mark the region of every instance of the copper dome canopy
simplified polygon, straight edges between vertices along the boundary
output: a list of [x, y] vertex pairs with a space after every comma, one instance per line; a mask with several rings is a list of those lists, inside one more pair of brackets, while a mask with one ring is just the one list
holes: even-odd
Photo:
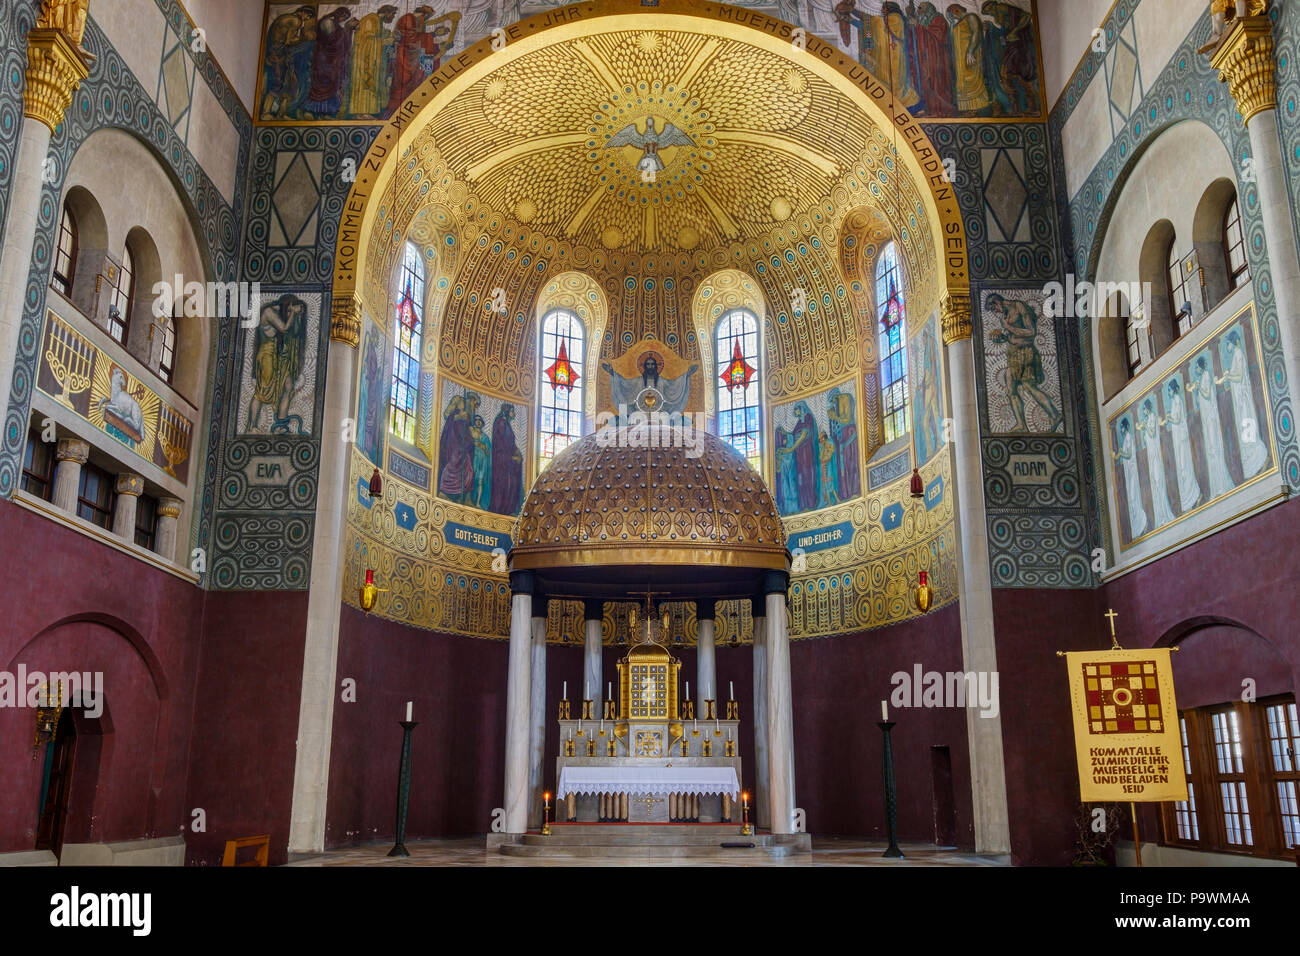
[[698, 430], [693, 449], [661, 439], [658, 447], [620, 447], [601, 432], [584, 437], [559, 454], [535, 481], [523, 505], [510, 558], [511, 570], [569, 569], [638, 566], [789, 570], [789, 555], [776, 505], [762, 478], [732, 446], [713, 435]]

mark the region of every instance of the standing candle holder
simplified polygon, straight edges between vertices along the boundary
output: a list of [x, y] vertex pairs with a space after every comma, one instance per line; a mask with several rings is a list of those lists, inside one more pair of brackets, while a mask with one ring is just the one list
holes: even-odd
[[596, 757], [596, 740], [593, 738], [588, 741], [587, 750], [587, 756], [592, 757]]
[[753, 834], [753, 829], [748, 820], [748, 792], [742, 792], [742, 807], [743, 825], [740, 833], [747, 836]]
[[616, 719], [616, 703], [612, 700], [606, 700], [604, 703], [604, 715], [605, 719]]
[[726, 719], [731, 720], [739, 720], [739, 716], [738, 701], [733, 699], [727, 701], [726, 715]]
[[707, 699], [704, 701], [705, 709], [705, 713], [702, 715], [703, 719], [716, 719], [716, 701], [712, 699]]
[[409, 857], [410, 855], [404, 844], [409, 798], [411, 745], [412, 729], [419, 724], [413, 721], [401, 721], [400, 725], [403, 729], [403, 738], [399, 770], [397, 809], [397, 828], [395, 845], [386, 856], [392, 857]]
[[549, 824], [549, 800], [550, 796], [549, 792], [544, 792], [544, 822], [540, 834], [544, 836], [551, 836], [551, 830]]
[[896, 722], [886, 720], [876, 722], [883, 735], [883, 752], [882, 765], [888, 829], [889, 845], [882, 855], [886, 858], [905, 858], [897, 843], [897, 796], [891, 740], [891, 731]]
[[558, 719], [563, 720], [571, 719], [570, 714], [570, 702], [566, 699], [564, 699], [559, 702], [559, 715]]
[[695, 713], [694, 702], [690, 700], [682, 701], [681, 710], [682, 710], [681, 719], [695, 719]]
[[594, 700], [590, 699], [584, 699], [582, 703], [582, 719], [589, 720], [594, 720]]

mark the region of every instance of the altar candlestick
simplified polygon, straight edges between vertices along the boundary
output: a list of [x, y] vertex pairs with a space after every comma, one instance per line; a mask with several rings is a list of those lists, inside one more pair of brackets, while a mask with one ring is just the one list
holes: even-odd
[[888, 714], [887, 701], [882, 699], [881, 704], [881, 708], [882, 720], [889, 720]]
[[406, 721], [408, 722], [412, 721], [412, 712], [413, 702], [409, 700], [406, 705]]

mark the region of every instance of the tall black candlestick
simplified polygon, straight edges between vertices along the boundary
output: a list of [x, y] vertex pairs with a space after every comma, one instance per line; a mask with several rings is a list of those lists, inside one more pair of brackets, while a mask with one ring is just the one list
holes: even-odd
[[891, 740], [891, 731], [896, 722], [886, 720], [876, 722], [883, 735], [883, 780], [887, 817], [889, 845], [881, 856], [888, 858], [903, 858], [904, 855], [897, 845], [897, 798]]
[[403, 729], [403, 739], [399, 770], [397, 809], [397, 826], [396, 843], [386, 856], [393, 857], [406, 857], [410, 855], [404, 844], [409, 797], [410, 777], [411, 735], [413, 729], [419, 722], [403, 721], [399, 724]]

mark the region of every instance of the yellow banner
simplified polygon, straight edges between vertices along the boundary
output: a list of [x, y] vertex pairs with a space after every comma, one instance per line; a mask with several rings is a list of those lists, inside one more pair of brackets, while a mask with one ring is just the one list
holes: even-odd
[[1081, 801], [1153, 802], [1188, 799], [1169, 648], [1143, 650], [1113, 650], [1067, 653]]

